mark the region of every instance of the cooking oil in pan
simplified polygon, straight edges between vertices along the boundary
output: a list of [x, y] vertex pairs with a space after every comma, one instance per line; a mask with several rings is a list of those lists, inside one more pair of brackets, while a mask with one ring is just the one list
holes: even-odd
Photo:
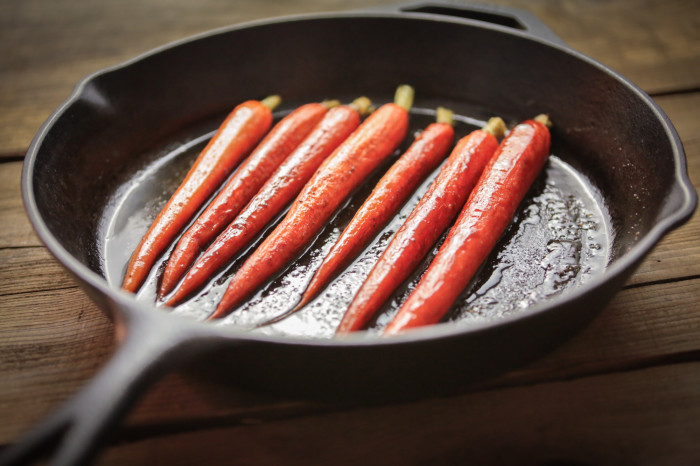
[[[515, 219], [500, 240], [496, 248], [445, 320], [460, 324], [485, 319], [495, 319], [514, 313], [579, 285], [602, 271], [608, 262], [611, 237], [609, 217], [601, 197], [588, 181], [561, 158], [553, 155], [518, 211]], [[300, 258], [271, 280], [248, 300], [216, 324], [240, 326], [255, 332], [325, 338], [332, 337], [345, 309], [393, 235], [428, 188], [438, 170], [424, 182], [361, 255], [313, 301], [303, 309], [272, 324], [265, 324], [284, 315], [296, 303], [319, 265], [381, 174], [414, 139], [409, 136], [401, 149], [340, 209]], [[118, 191], [104, 216], [104, 271], [109, 282], [119, 287], [130, 255], [154, 218], [211, 134], [207, 134], [164, 147], [150, 156], [151, 162]], [[171, 311], [202, 321], [214, 310], [233, 274], [255, 247], [256, 242], [243, 252], [202, 291]], [[376, 334], [385, 326], [420, 278], [439, 248], [442, 238], [418, 269], [396, 293], [370, 325], [367, 335]], [[167, 251], [138, 295], [139, 299], [154, 302], [158, 280], [170, 251]], [[462, 137], [481, 123], [466, 117], [456, 117], [456, 138]], [[419, 109], [412, 119], [413, 132], [432, 122], [432, 112]]]
[[[607, 216], [600, 206], [601, 200], [587, 182], [559, 157], [551, 156], [543, 173], [518, 211], [517, 216], [499, 242], [495, 250], [445, 320], [459, 324], [499, 318], [516, 312], [585, 282], [602, 271], [607, 264], [610, 234]], [[316, 300], [300, 311], [275, 324], [260, 328], [261, 332], [324, 336], [332, 336], [352, 298], [392, 237], [428, 186], [426, 182], [396, 217], [354, 263], [327, 288]], [[370, 325], [368, 334], [378, 333], [390, 320], [415, 286], [437, 252], [445, 234], [414, 274], [396, 293]], [[264, 291], [241, 309], [241, 313], [229, 317], [230, 321], [248, 324], [254, 322], [253, 315], [274, 314], [266, 310]], [[293, 265], [288, 274], [305, 277], [307, 268], [316, 269], [324, 254], [316, 251], [309, 265]], [[292, 299], [296, 295], [292, 283], [284, 283]]]

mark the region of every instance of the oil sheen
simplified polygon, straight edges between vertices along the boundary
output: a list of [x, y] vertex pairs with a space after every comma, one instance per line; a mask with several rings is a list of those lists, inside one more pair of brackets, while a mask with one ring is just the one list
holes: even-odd
[[[490, 256], [444, 320], [456, 325], [467, 325], [484, 320], [498, 319], [523, 310], [579, 286], [603, 271], [609, 260], [611, 239], [610, 220], [602, 198], [590, 182], [567, 163], [564, 156], [551, 155], [544, 169], [520, 206], [515, 217]], [[354, 261], [313, 301], [301, 310], [272, 324], [266, 323], [280, 317], [296, 304], [315, 271], [342, 231], [383, 173], [410, 144], [416, 132], [431, 122], [434, 114], [430, 109], [414, 109], [411, 132], [402, 146], [363, 186], [354, 193], [297, 260], [269, 281], [242, 305], [214, 325], [231, 325], [266, 334], [280, 334], [319, 338], [332, 337], [345, 309], [390, 240], [430, 185], [439, 167], [410, 197], [395, 216]], [[156, 149], [145, 157], [147, 163], [118, 190], [103, 215], [104, 242], [102, 267], [108, 282], [119, 287], [129, 256], [196, 156], [211, 135], [200, 132]], [[209, 285], [170, 311], [202, 321], [213, 311], [238, 267], [281, 217], [283, 212], [259, 238], [214, 277]], [[397, 291], [372, 321], [366, 334], [371, 336], [381, 330], [393, 316], [426, 269], [445, 236], [446, 232], [415, 272]], [[154, 303], [157, 283], [170, 250], [157, 263], [137, 298]], [[457, 115], [455, 128], [457, 139], [480, 125], [483, 121]]]

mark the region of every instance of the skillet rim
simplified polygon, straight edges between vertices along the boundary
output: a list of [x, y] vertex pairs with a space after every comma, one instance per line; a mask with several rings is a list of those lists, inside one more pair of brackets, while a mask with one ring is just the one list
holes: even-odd
[[[22, 169], [22, 196], [27, 214], [38, 237], [56, 259], [77, 278], [81, 287], [86, 284], [115, 302], [118, 308], [115, 312], [123, 313], [128, 318], [142, 312], [151, 313], [155, 311], [181, 322], [194, 335], [246, 342], [325, 347], [360, 347], [410, 344], [423, 341], [462, 338], [468, 335], [486, 332], [549, 312], [565, 312], [567, 303], [584, 297], [633, 271], [636, 266], [664, 236], [690, 218], [697, 207], [697, 194], [688, 176], [686, 156], [681, 140], [667, 115], [643, 90], [616, 71], [560, 42], [540, 37], [528, 32], [477, 20], [425, 13], [393, 11], [360, 11], [289, 15], [245, 22], [210, 30], [161, 45], [118, 64], [91, 73], [78, 82], [67, 99], [55, 109], [39, 129], [27, 150]], [[629, 90], [648, 107], [661, 125], [671, 145], [674, 168], [674, 183], [669, 186], [669, 193], [660, 205], [660, 212], [655, 225], [629, 249], [584, 284], [510, 315], [472, 323], [443, 323], [413, 330], [388, 338], [377, 336], [368, 337], [365, 331], [339, 338], [326, 338], [255, 334], [236, 326], [205, 323], [171, 313], [163, 309], [136, 299], [132, 294], [109, 285], [106, 279], [82, 263], [66, 250], [51, 232], [39, 213], [33, 189], [32, 177], [38, 153], [47, 134], [66, 111], [80, 99], [85, 88], [101, 76], [120, 72], [140, 62], [186, 44], [240, 30], [286, 23], [338, 19], [362, 19], [383, 18], [454, 23], [461, 26], [488, 29], [524, 40], [536, 42], [581, 61], [607, 75]], [[673, 196], [682, 197], [682, 201], [675, 211], [663, 212]]]

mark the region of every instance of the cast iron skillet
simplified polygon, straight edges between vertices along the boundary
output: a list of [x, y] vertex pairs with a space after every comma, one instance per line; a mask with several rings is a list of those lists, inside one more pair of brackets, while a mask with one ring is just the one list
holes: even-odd
[[[411, 4], [371, 12], [315, 15], [264, 21], [219, 30], [155, 50], [124, 64], [87, 77], [42, 127], [27, 153], [23, 175], [23, 193], [28, 214], [40, 238], [100, 307], [113, 316], [120, 347], [115, 356], [88, 386], [5, 456], [7, 462], [27, 462], [47, 445], [61, 438], [54, 464], [77, 464], [90, 460], [109, 426], [114, 425], [142, 389], [162, 372], [197, 357], [198, 376], [229, 373], [237, 383], [291, 395], [361, 399], [426, 396], [453, 390], [525, 363], [568, 338], [600, 311], [662, 235], [691, 217], [698, 199], [687, 177], [683, 148], [669, 120], [647, 95], [618, 74], [567, 47], [536, 19], [523, 11], [477, 6]], [[287, 110], [299, 103], [333, 97], [346, 100], [365, 93], [378, 102], [388, 101], [399, 83], [410, 83], [417, 91], [415, 119], [437, 104], [449, 106], [463, 117], [460, 132], [494, 114], [503, 115], [510, 124], [545, 111], [554, 120], [552, 153], [579, 178], [584, 180], [601, 215], [598, 227], [605, 229], [607, 265], [580, 284], [495, 319], [448, 322], [386, 340], [367, 333], [342, 340], [252, 333], [240, 327], [205, 324], [176, 315], [119, 290], [119, 283], [109, 278], [110, 261], [126, 261], [131, 250], [114, 259], [104, 252], [111, 239], [104, 227], [120, 211], [128, 220], [154, 214], [152, 183], [139, 181], [160, 173], [159, 157], [208, 133], [236, 103], [276, 92], [284, 96]], [[541, 179], [528, 203], [550, 185]]]

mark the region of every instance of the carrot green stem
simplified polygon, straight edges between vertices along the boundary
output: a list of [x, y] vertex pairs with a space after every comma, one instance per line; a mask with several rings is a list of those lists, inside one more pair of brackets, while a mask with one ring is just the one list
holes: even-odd
[[493, 117], [488, 120], [486, 125], [482, 129], [485, 131], [490, 133], [496, 137], [496, 138], [500, 138], [504, 136], [506, 131], [506, 126], [504, 121], [499, 117]]
[[366, 97], [362, 96], [355, 99], [350, 105], [350, 107], [356, 110], [360, 115], [360, 116], [364, 116], [370, 113], [372, 109], [372, 103], [370, 99]]
[[400, 85], [395, 92], [395, 96], [394, 103], [399, 106], [403, 108], [407, 111], [409, 111], [413, 104], [414, 94], [414, 89], [409, 85]]
[[454, 123], [452, 110], [442, 107], [437, 107], [436, 112], [436, 122], [441, 123], [446, 123], [453, 126]]
[[321, 106], [322, 105], [328, 109], [330, 109], [339, 105], [340, 105], [340, 102], [337, 100], [333, 99], [331, 100], [325, 100], [321, 102]]
[[271, 95], [262, 100], [261, 102], [267, 107], [271, 110], [274, 110], [281, 102], [281, 97], [278, 95]]
[[552, 122], [547, 114], [540, 114], [535, 117], [534, 120], [544, 125], [548, 128], [552, 126]]

